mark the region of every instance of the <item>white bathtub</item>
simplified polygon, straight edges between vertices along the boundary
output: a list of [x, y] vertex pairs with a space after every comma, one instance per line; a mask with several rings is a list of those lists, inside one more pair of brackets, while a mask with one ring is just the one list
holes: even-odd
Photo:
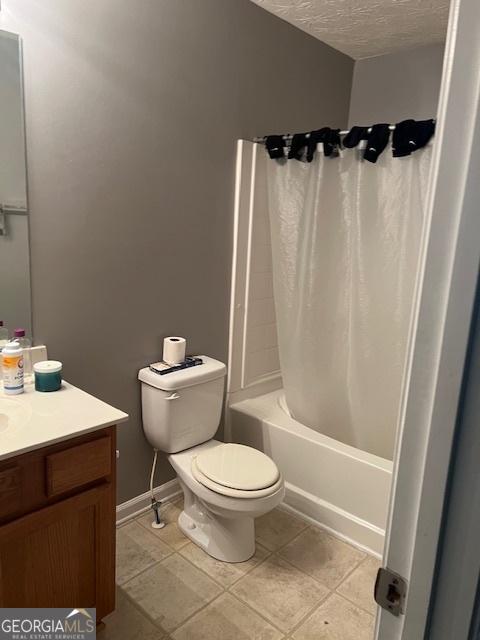
[[382, 553], [392, 472], [392, 462], [342, 443], [306, 427], [288, 415], [282, 389], [258, 397], [231, 404], [229, 408], [229, 428], [232, 441], [252, 446], [265, 452], [275, 460], [286, 482], [286, 492], [285, 503], [294, 509], [357, 546], [368, 550], [378, 555]]

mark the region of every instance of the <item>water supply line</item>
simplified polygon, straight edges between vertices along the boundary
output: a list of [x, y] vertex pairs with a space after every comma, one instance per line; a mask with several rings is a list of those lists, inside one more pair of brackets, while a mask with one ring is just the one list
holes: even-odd
[[154, 477], [157, 462], [158, 450], [154, 448], [154, 455], [150, 478], [150, 487], [151, 507], [154, 512], [155, 519], [151, 524], [152, 528], [159, 529], [165, 527], [165, 522], [161, 518], [159, 511], [161, 503], [155, 499], [153, 487]]

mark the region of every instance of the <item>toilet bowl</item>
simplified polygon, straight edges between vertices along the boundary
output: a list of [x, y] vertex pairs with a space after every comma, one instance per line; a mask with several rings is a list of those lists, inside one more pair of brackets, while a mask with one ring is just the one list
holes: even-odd
[[222, 443], [213, 439], [220, 422], [226, 369], [225, 364], [206, 356], [197, 356], [201, 364], [162, 375], [148, 367], [140, 370], [138, 377], [142, 384], [142, 416], [144, 432], [154, 449], [170, 454], [168, 458], [177, 475], [184, 494], [184, 508], [179, 517], [178, 525], [187, 537], [216, 559], [228, 562], [242, 562], [253, 556], [255, 549], [254, 519], [270, 511], [280, 503], [284, 496], [284, 482], [275, 464], [269, 457], [253, 448], [233, 443]]
[[[283, 500], [285, 491], [283, 478], [279, 475], [271, 486], [260, 489], [247, 490], [235, 489], [210, 480], [208, 487], [201, 481], [195, 466], [197, 458], [203, 453], [222, 448], [226, 445], [215, 440], [208, 442], [179, 453], [171, 454], [168, 458], [177, 474], [184, 496], [184, 508], [179, 517], [178, 524], [183, 533], [210, 555], [219, 560], [230, 562], [243, 562], [255, 554], [255, 542], [254, 519], [272, 510]], [[250, 450], [262, 456], [271, 463], [270, 458], [254, 449]], [[235, 445], [244, 449], [251, 449], [242, 445]], [[253, 468], [250, 477], [256, 477]]]

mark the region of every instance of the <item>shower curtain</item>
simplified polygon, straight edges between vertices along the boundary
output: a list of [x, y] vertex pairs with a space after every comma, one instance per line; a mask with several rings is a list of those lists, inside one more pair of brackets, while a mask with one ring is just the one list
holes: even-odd
[[392, 458], [421, 236], [431, 151], [431, 145], [404, 158], [393, 158], [390, 145], [374, 164], [361, 160], [358, 150], [342, 150], [340, 157], [326, 157], [319, 151], [312, 162], [267, 160], [269, 214], [271, 227], [275, 300], [281, 368], [287, 405], [292, 416], [303, 424], [340, 441], [385, 458]]

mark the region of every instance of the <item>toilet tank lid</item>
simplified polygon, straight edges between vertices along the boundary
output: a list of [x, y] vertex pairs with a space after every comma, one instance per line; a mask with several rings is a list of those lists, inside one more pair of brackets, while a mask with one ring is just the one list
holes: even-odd
[[226, 365], [223, 363], [210, 357], [201, 355], [197, 356], [203, 360], [203, 364], [163, 375], [158, 374], [152, 371], [147, 367], [140, 370], [137, 378], [142, 382], [156, 388], [166, 391], [171, 391], [211, 381], [225, 376], [226, 372]]

